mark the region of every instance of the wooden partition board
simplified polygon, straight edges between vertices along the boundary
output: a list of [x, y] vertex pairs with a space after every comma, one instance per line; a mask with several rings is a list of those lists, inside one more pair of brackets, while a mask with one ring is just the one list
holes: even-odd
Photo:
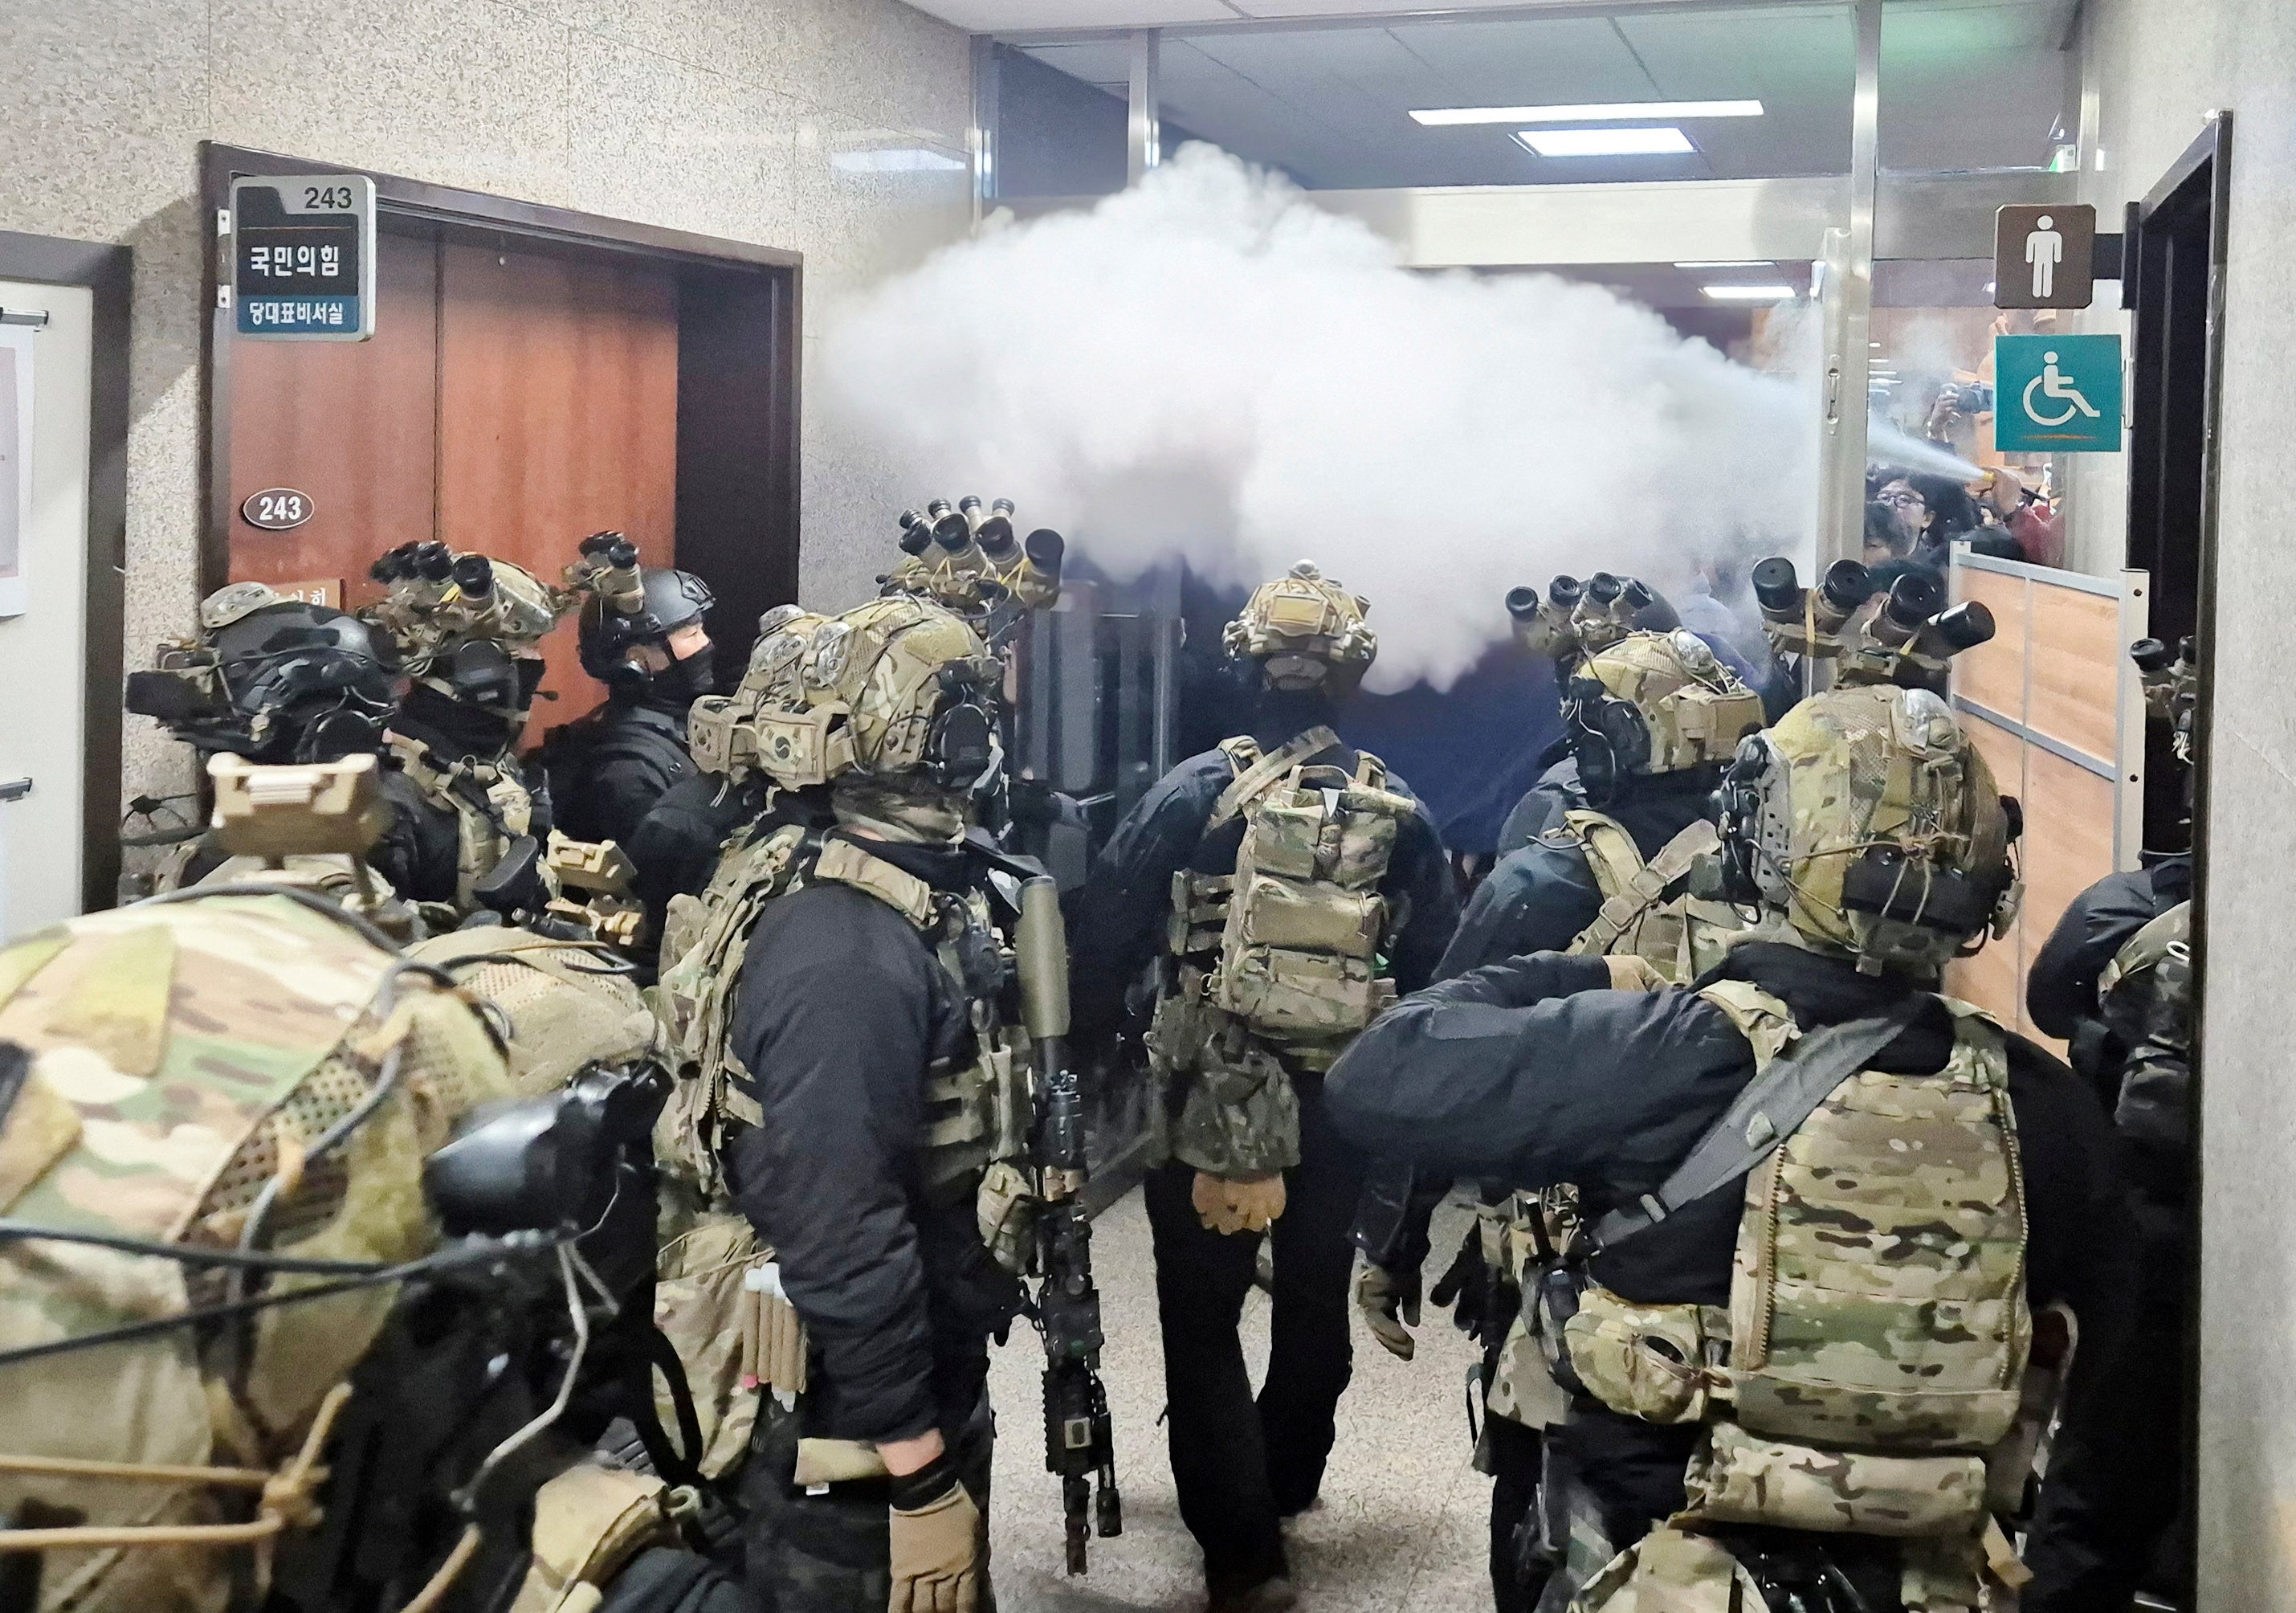
[[1956, 599], [1981, 601], [1995, 616], [1996, 638], [1955, 660], [1952, 693], [1964, 725], [2003, 792], [2020, 800], [2025, 821], [2020, 863], [2026, 890], [2020, 916], [2009, 933], [1950, 971], [1950, 989], [2044, 1043], [2024, 1012], [2026, 972], [2062, 916], [2083, 889], [2116, 869], [2136, 867], [2143, 791], [2143, 696], [2126, 647], [2144, 633], [2147, 582], [2142, 572], [2101, 579], [1963, 554], [1957, 552], [1952, 577]]

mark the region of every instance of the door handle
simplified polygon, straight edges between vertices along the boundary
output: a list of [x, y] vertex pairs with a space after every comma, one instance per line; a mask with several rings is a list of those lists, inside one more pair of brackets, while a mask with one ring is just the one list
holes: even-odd
[[34, 780], [28, 777], [20, 779], [0, 783], [0, 804], [22, 799], [31, 792]]

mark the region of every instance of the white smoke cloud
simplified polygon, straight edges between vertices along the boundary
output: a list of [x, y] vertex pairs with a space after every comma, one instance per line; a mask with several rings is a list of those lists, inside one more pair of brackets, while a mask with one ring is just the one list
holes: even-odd
[[863, 299], [830, 335], [823, 355], [832, 405], [910, 469], [915, 486], [1015, 498], [1025, 523], [1054, 525], [1098, 565], [1123, 576], [1174, 555], [1225, 581], [1259, 581], [1305, 555], [1369, 600], [1382, 646], [1374, 687], [1447, 686], [1506, 628], [1501, 597], [1513, 585], [1606, 568], [1678, 588], [1702, 557], [1808, 552], [1816, 482], [1815, 407], [1805, 384], [1747, 370], [1603, 289], [1538, 276], [1425, 275], [1399, 267], [1387, 242], [1212, 148], [1192, 145], [1137, 186], [1091, 210], [986, 231]]

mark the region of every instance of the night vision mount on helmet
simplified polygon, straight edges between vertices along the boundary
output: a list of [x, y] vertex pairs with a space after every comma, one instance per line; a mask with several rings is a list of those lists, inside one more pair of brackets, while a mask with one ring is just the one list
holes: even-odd
[[[1801, 588], [1792, 560], [1775, 555], [1756, 564], [1751, 579], [1766, 634], [1777, 654], [1802, 658], [1806, 687], [1818, 661], [1835, 662], [1838, 683], [1892, 684], [1944, 693], [1950, 657], [1990, 640], [1995, 631], [1994, 617], [1980, 600], [1948, 606], [1944, 584], [1930, 572], [1910, 571], [1900, 573], [1885, 592], [1862, 563], [1845, 559], [1832, 564], [1815, 590]], [[1866, 609], [1879, 594], [1879, 605]]]
[[1509, 590], [1505, 599], [1518, 644], [1531, 654], [1564, 664], [1607, 648], [1635, 632], [1670, 632], [1680, 626], [1679, 616], [1664, 597], [1639, 579], [1599, 572], [1582, 580], [1567, 574], [1555, 575], [1544, 597], [1528, 585]]
[[879, 579], [882, 593], [927, 598], [968, 621], [991, 646], [1001, 646], [1019, 621], [1030, 613], [1052, 608], [1059, 597], [1066, 541], [1059, 532], [1042, 527], [1019, 538], [1013, 501], [1001, 498], [985, 507], [979, 497], [967, 495], [952, 506], [945, 498], [930, 501], [924, 511], [905, 510], [899, 518], [902, 560]]
[[601, 531], [583, 539], [580, 561], [567, 570], [568, 588], [586, 594], [578, 621], [578, 655], [585, 671], [619, 695], [648, 693], [661, 676], [646, 667], [636, 654], [642, 645], [668, 653], [668, 638], [680, 628], [701, 622], [716, 600], [705, 580], [692, 573], [667, 567], [641, 567], [636, 547], [619, 532]]

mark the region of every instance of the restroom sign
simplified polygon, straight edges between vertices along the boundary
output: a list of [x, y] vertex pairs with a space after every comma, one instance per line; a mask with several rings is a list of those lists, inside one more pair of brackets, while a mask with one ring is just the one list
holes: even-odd
[[1995, 446], [2002, 451], [2119, 451], [2122, 443], [2122, 377], [2120, 337], [2112, 334], [2002, 335], [1996, 338], [1996, 381]]
[[2086, 309], [2093, 303], [2095, 210], [2092, 205], [2008, 205], [1997, 210], [1997, 250], [1994, 306], [2000, 309]]
[[233, 180], [225, 226], [230, 237], [235, 332], [241, 336], [271, 340], [365, 341], [374, 333], [375, 203], [373, 180], [361, 174], [240, 177]]

